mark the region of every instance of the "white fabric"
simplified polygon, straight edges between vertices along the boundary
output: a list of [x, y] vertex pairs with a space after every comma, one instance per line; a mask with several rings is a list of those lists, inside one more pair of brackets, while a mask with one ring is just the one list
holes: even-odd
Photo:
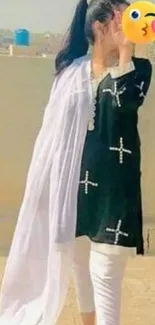
[[76, 238], [74, 251], [73, 264], [73, 277], [74, 281], [77, 300], [78, 308], [81, 313], [86, 313], [93, 312], [95, 309], [94, 298], [92, 282], [91, 280], [89, 268], [90, 255], [91, 243], [90, 239], [86, 236], [83, 236]]
[[88, 237], [83, 236], [76, 239], [73, 262], [73, 272], [78, 305], [80, 312], [85, 313], [91, 312], [95, 311], [97, 319], [97, 325], [118, 325], [120, 316], [121, 295], [122, 283], [124, 272], [127, 261], [127, 257], [120, 255], [119, 256], [106, 254], [102, 254], [91, 250], [91, 242]]
[[57, 320], [65, 298], [70, 277], [70, 268], [74, 245], [76, 221], [77, 194], [78, 190], [82, 155], [89, 117], [89, 108], [93, 105], [92, 100], [92, 92], [90, 78], [90, 60], [86, 57], [77, 60], [58, 78], [55, 80], [43, 121], [42, 127], [37, 139], [28, 176], [25, 194], [20, 212], [16, 229], [2, 284], [0, 304], [0, 325], [54, 325]]
[[100, 243], [92, 242], [91, 245], [91, 250], [105, 254], [120, 255], [124, 256], [133, 257], [133, 258], [137, 256], [137, 248], [135, 247], [127, 247], [118, 245], [114, 245], [110, 244]]
[[117, 255], [102, 254], [97, 252], [91, 251], [90, 258], [90, 272], [93, 285], [94, 292], [94, 296], [96, 315], [96, 325], [119, 325], [120, 323], [121, 297], [122, 283], [123, 277], [127, 260], [127, 257], [121, 255]]
[[125, 65], [119, 66], [119, 65], [112, 68], [110, 68], [110, 73], [112, 78], [117, 78], [126, 74], [135, 70], [135, 66], [133, 61], [131, 61], [124, 64]]

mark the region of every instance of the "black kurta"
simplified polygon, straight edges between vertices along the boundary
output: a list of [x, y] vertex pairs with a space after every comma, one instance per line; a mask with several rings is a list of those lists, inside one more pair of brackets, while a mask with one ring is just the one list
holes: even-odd
[[83, 154], [78, 199], [76, 236], [87, 235], [92, 241], [96, 242], [129, 247], [137, 247], [137, 254], [143, 254], [143, 239], [142, 218], [140, 178], [141, 174], [140, 167], [140, 141], [137, 128], [138, 116], [138, 109], [142, 104], [150, 84], [152, 70], [150, 62], [146, 59], [134, 59], [135, 70], [117, 78], [112, 78], [109, 73], [100, 83], [97, 91], [96, 104], [96, 108], [95, 127], [94, 131], [88, 131]]

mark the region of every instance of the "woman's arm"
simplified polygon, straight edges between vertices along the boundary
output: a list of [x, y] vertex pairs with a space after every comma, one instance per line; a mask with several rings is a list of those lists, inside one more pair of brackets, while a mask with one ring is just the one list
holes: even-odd
[[[115, 11], [115, 16], [113, 20], [111, 20], [110, 26], [114, 41], [118, 49], [119, 53], [119, 66], [111, 70], [111, 79], [112, 89], [109, 89], [109, 94], [113, 95], [112, 105], [117, 106], [124, 110], [136, 110], [142, 105], [150, 85], [152, 72], [152, 67], [150, 61], [146, 59], [133, 58], [133, 45], [125, 36], [122, 30], [121, 21], [121, 14], [119, 11]], [[103, 92], [108, 93], [108, 89], [104, 89]]]
[[123, 110], [127, 109], [136, 110], [142, 105], [150, 85], [152, 72], [152, 67], [150, 61], [147, 59], [132, 58], [130, 61], [116, 67], [112, 68], [110, 73], [111, 77], [111, 86], [108, 92], [108, 89], [104, 88], [103, 91], [108, 96], [111, 94], [113, 98], [113, 106], [118, 106], [119, 108], [123, 108]]

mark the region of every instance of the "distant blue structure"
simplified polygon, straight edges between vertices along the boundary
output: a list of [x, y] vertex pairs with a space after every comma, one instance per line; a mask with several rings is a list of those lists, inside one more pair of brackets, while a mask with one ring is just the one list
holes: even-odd
[[29, 46], [30, 44], [30, 32], [28, 30], [24, 29], [19, 29], [15, 31], [14, 40], [15, 45], [20, 46]]

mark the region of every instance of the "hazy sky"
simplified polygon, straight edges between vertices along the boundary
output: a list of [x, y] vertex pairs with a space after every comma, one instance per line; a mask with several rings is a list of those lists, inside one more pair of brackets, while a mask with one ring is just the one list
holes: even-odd
[[0, 28], [5, 28], [14, 29], [19, 27], [27, 28], [33, 31], [43, 31], [50, 30], [54, 32], [63, 32], [66, 27], [70, 21], [73, 11], [78, 0], [0, 0]]
[[[72, 16], [75, 7], [78, 0], [0, 0], [0, 28], [6, 28], [14, 30], [16, 28], [27, 28], [32, 31], [43, 32], [48, 30], [54, 32], [64, 32], [68, 25]], [[152, 1], [155, 2], [155, 0]]]

